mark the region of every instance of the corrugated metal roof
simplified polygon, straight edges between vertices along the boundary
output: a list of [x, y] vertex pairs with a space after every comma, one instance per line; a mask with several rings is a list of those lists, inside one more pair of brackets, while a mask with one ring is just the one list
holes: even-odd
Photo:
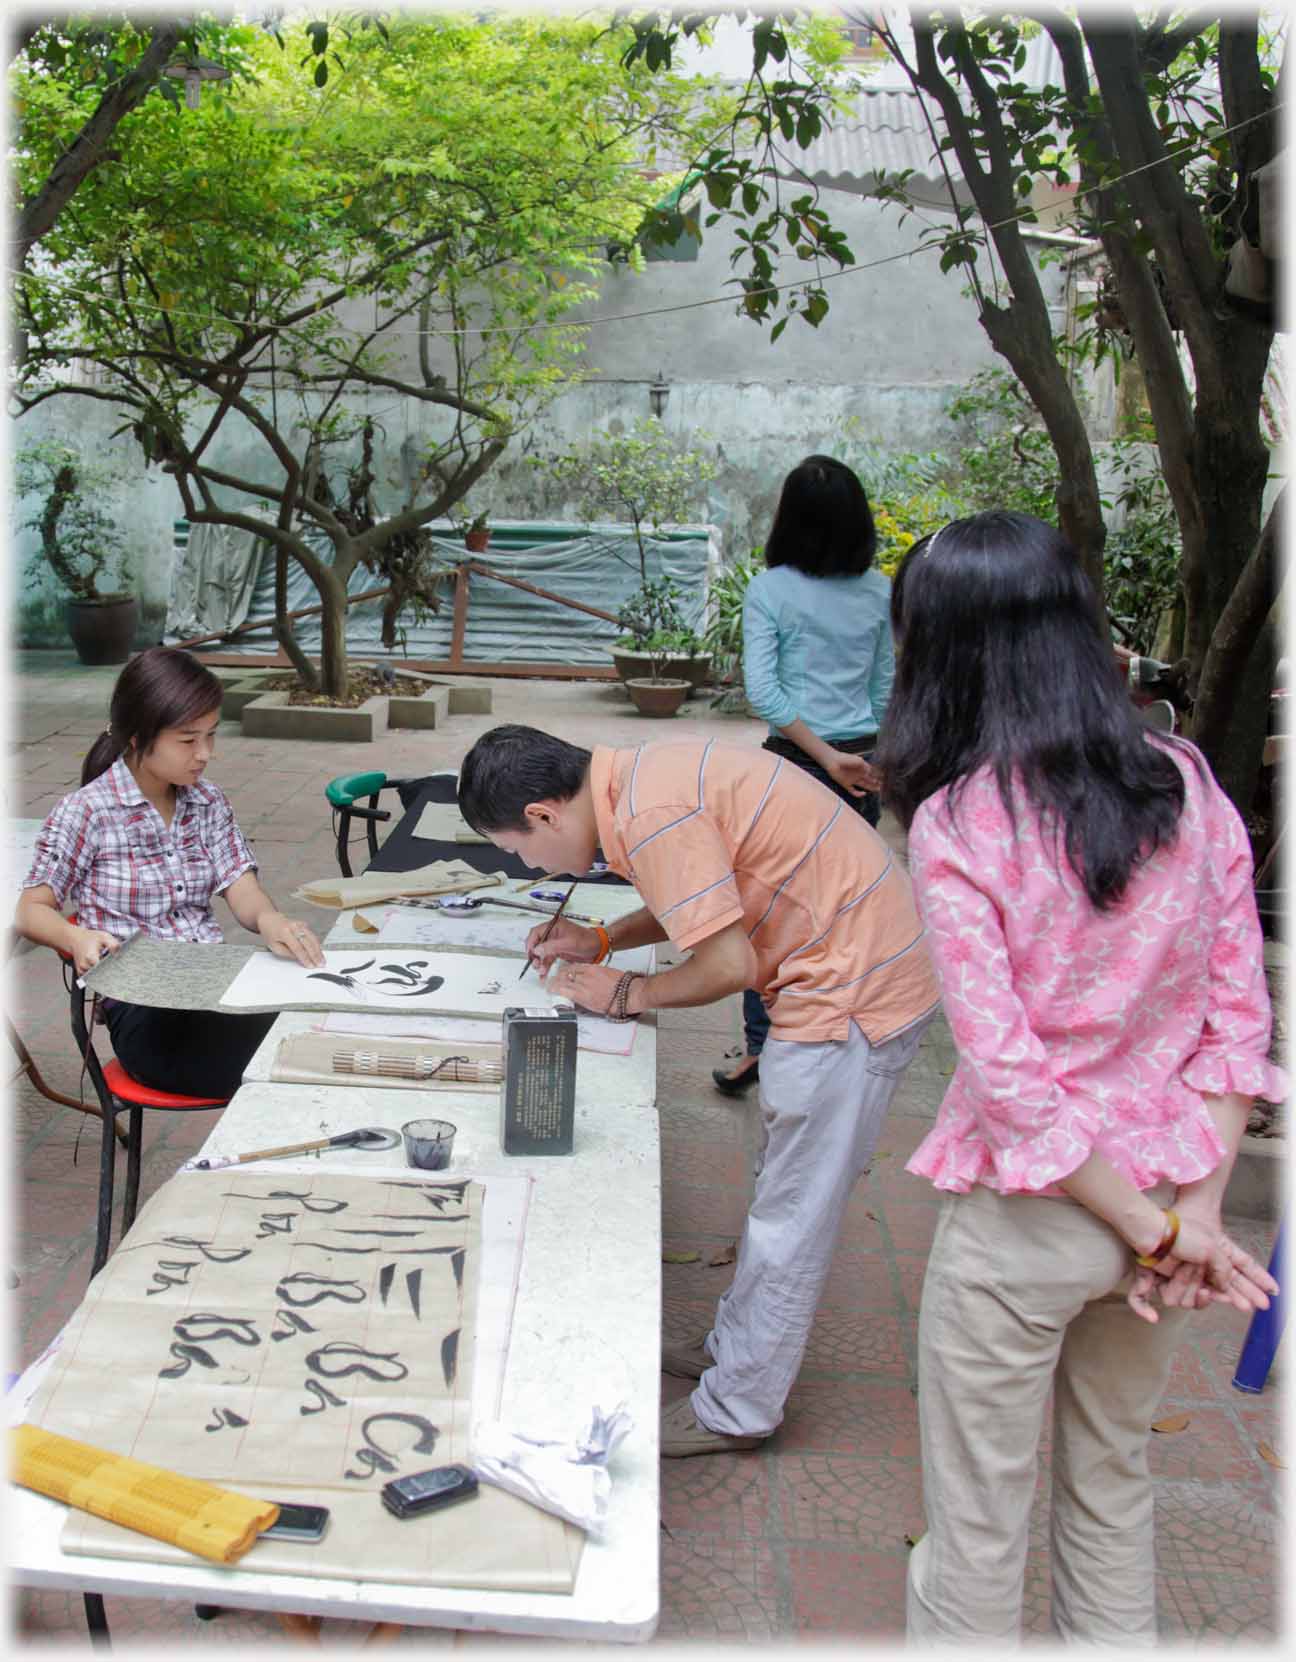
[[[947, 175], [959, 203], [971, 201], [955, 153], [938, 151], [938, 141], [944, 132], [943, 118], [936, 102], [914, 91], [906, 73], [895, 60], [887, 58], [862, 83], [852, 114], [839, 116], [831, 128], [805, 149], [787, 147], [786, 176], [807, 178], [821, 187], [862, 193], [873, 189], [880, 176], [912, 170], [908, 189], [915, 200], [936, 206], [948, 205]], [[1050, 36], [1042, 32], [1026, 43], [1026, 57], [1018, 78], [1032, 88], [1062, 84], [1062, 65]]]

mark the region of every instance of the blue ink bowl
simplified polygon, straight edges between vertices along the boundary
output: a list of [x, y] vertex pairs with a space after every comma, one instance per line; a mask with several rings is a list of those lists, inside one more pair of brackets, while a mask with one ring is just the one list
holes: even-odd
[[449, 1122], [435, 1119], [422, 1119], [408, 1122], [401, 1128], [407, 1164], [413, 1167], [426, 1170], [442, 1170], [449, 1166], [457, 1126]]

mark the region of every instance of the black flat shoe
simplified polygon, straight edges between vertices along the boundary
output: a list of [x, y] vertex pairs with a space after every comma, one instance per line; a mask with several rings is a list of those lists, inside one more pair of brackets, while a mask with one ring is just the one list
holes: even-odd
[[753, 1061], [749, 1067], [735, 1077], [730, 1075], [719, 1069], [712, 1070], [713, 1081], [717, 1089], [727, 1096], [736, 1097], [744, 1095], [751, 1086], [758, 1081], [759, 1073], [759, 1061]]

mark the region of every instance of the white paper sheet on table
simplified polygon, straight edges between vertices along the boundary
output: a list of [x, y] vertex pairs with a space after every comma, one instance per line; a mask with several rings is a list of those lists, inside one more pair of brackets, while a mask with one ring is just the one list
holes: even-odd
[[[338, 1011], [322, 1016], [317, 1028], [324, 1032], [461, 1041], [470, 1041], [481, 1036], [482, 1024], [477, 1019], [448, 1016], [402, 1016], [360, 1011]], [[628, 1055], [633, 1047], [637, 1022], [620, 1024], [578, 1013], [578, 1048], [610, 1055]]]
[[[325, 950], [350, 949], [355, 945], [418, 944], [435, 951], [454, 951], [460, 943], [468, 950], [525, 957], [527, 938], [532, 928], [545, 922], [541, 915], [487, 907], [465, 913], [398, 906], [359, 909], [361, 915], [378, 929], [372, 934], [355, 930], [353, 913], [340, 918], [325, 940]], [[619, 950], [614, 956], [613, 967], [649, 975], [655, 966], [653, 945]]]
[[323, 969], [313, 969], [264, 953], [253, 954], [220, 999], [221, 1009], [341, 1008], [422, 1014], [450, 1014], [489, 1018], [502, 1016], [504, 1009], [521, 1004], [548, 1009], [569, 1003], [548, 991], [534, 976], [519, 990], [518, 958], [499, 958], [481, 954], [430, 953], [416, 948], [326, 951]]

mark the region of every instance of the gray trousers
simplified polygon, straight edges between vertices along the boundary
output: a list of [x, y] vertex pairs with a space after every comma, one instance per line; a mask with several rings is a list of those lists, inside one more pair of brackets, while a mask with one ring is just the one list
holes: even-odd
[[706, 1345], [715, 1365], [704, 1373], [690, 1400], [699, 1424], [729, 1435], [766, 1435], [782, 1422], [784, 1404], [800, 1366], [851, 1190], [870, 1162], [882, 1124], [900, 1078], [913, 1057], [930, 1018], [924, 1018], [903, 1033], [874, 1047], [854, 1025], [847, 1040], [806, 1043], [769, 1039], [760, 1058], [760, 1094], [765, 1144], [757, 1166], [755, 1190], [738, 1250], [733, 1284], [721, 1298]]
[[[1130, 1250], [1108, 1225], [1068, 1198], [1002, 1195], [979, 1185], [965, 1195], [946, 1195], [937, 1224], [922, 1293], [919, 1323], [919, 1405], [926, 1531], [909, 1557], [907, 1627], [910, 1644], [1019, 1640], [1029, 1522], [1047, 1397], [1054, 1393], [1050, 1546], [1053, 1629], [1062, 1639], [1130, 1648], [1150, 1646], [1156, 1639], [1152, 1484], [1147, 1467], [1148, 1435], [1188, 1312], [1160, 1307], [1155, 1326], [1136, 1317], [1123, 1300], [1132, 1264]], [[1148, 1192], [1164, 1204], [1171, 1192], [1168, 1184]]]

